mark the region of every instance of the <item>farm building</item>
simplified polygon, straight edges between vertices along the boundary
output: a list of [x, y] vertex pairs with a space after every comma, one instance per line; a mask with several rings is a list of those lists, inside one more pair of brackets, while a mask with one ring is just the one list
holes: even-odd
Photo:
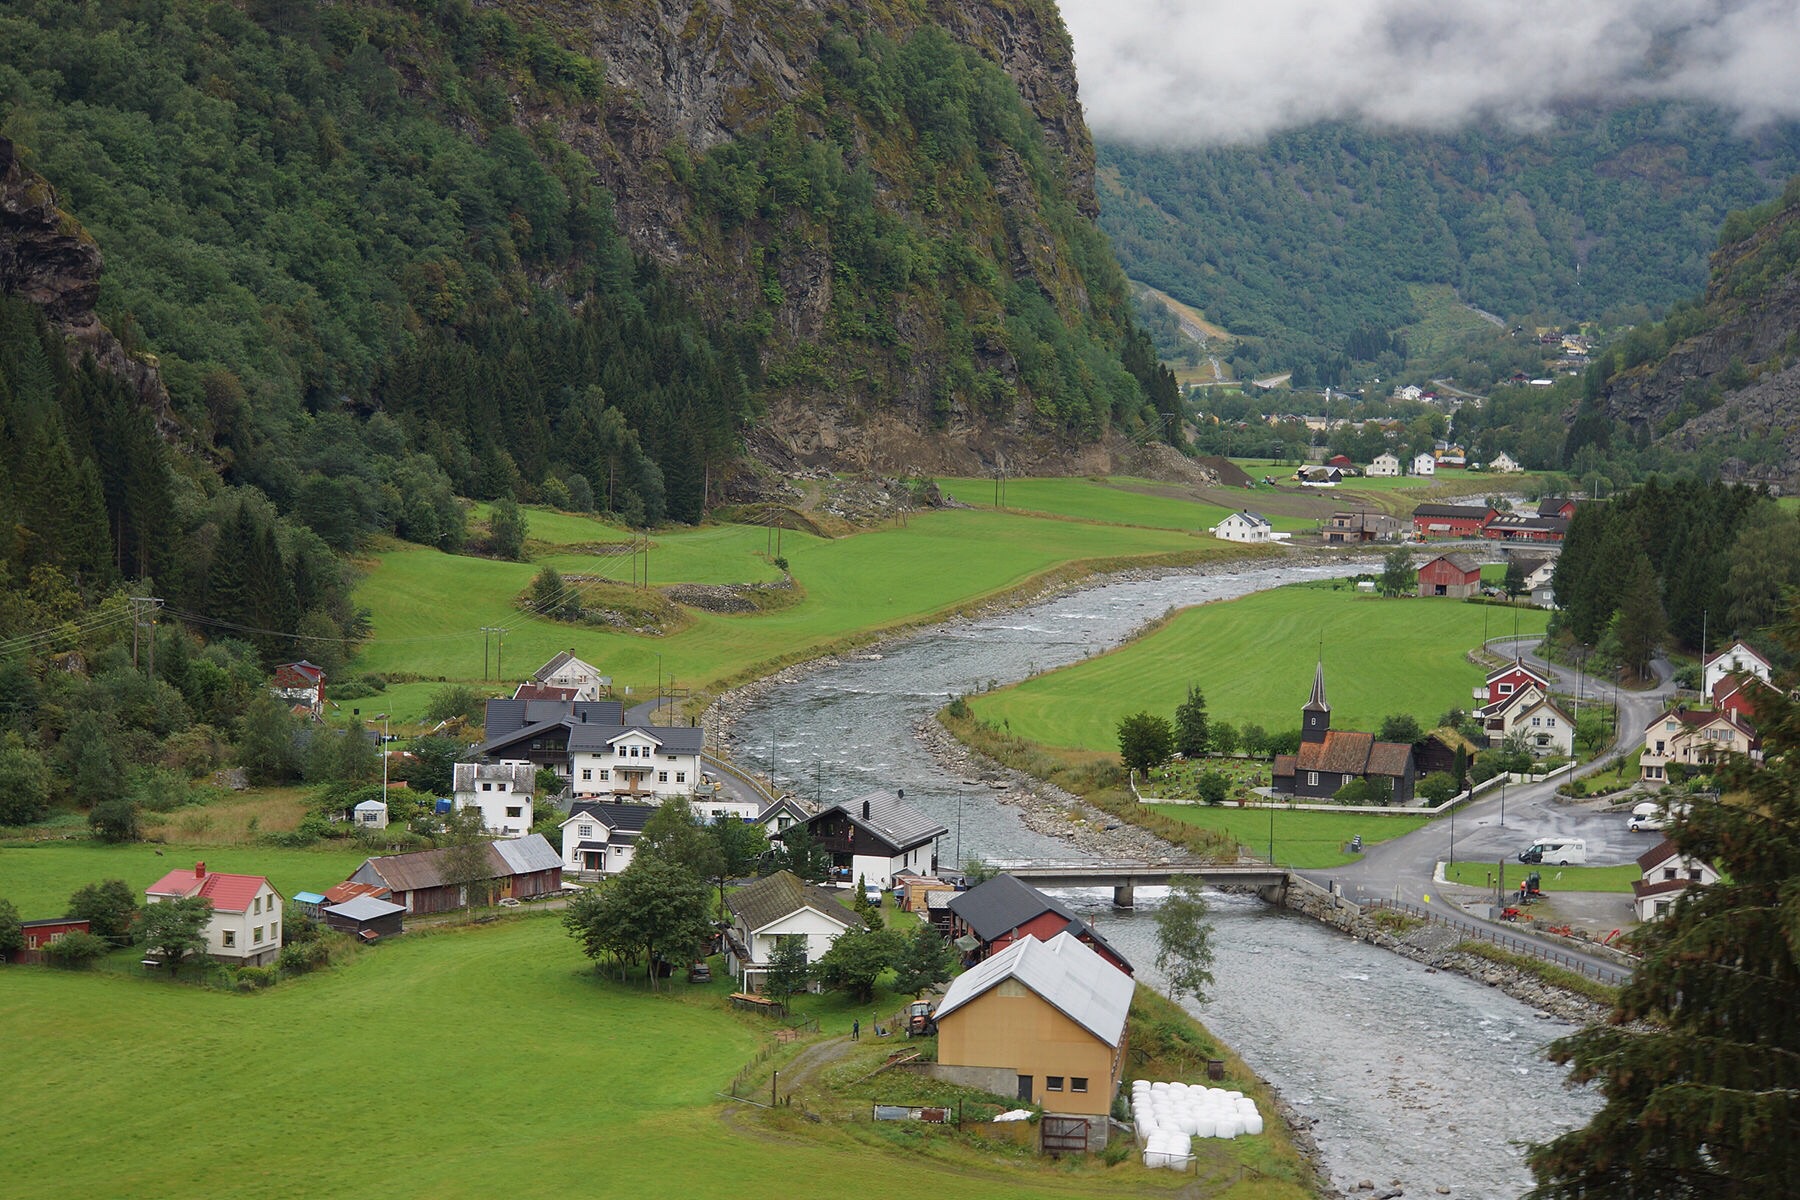
[[[16, 952], [16, 960], [22, 963], [39, 963], [45, 960], [44, 949], [73, 933], [90, 933], [90, 921], [84, 918], [60, 917], [55, 918], [21, 921], [20, 926], [23, 939], [21, 948]], [[4, 961], [5, 955], [0, 952], [0, 961]]]
[[[450, 911], [467, 905], [467, 881], [450, 879], [459, 847], [369, 858], [350, 877], [350, 882], [385, 887], [408, 914]], [[488, 843], [481, 847], [486, 871], [482, 880], [492, 886], [495, 898], [528, 899], [561, 891], [563, 861], [557, 850], [542, 835], [532, 834], [524, 837]]]
[[1384, 452], [1373, 459], [1365, 472], [1368, 477], [1398, 477], [1401, 473], [1401, 463], [1397, 456], [1389, 452]]
[[956, 938], [972, 938], [975, 944], [965, 950], [966, 961], [975, 962], [989, 958], [1025, 936], [1047, 941], [1066, 930], [1127, 976], [1134, 973], [1130, 962], [1085, 921], [1053, 898], [1010, 875], [1001, 874], [972, 889], [952, 895], [947, 905], [953, 915], [952, 931]]
[[783, 938], [804, 938], [808, 963], [817, 962], [846, 930], [863, 927], [864, 919], [843, 904], [843, 893], [804, 883], [790, 871], [781, 871], [746, 886], [729, 896], [726, 903], [734, 922], [727, 935], [728, 965], [733, 976], [742, 979], [746, 991], [760, 991], [775, 950]]
[[834, 878], [850, 885], [862, 881], [887, 890], [895, 874], [937, 871], [936, 839], [947, 832], [947, 828], [904, 801], [904, 791], [882, 791], [841, 802], [807, 818], [805, 825], [816, 844], [831, 855]]
[[330, 929], [354, 935], [365, 941], [372, 941], [379, 937], [396, 935], [402, 932], [402, 918], [406, 908], [402, 905], [365, 894], [323, 909], [323, 921]]
[[1041, 1104], [1045, 1113], [1088, 1118], [1089, 1146], [1105, 1144], [1108, 1115], [1122, 1077], [1127, 1046], [1126, 1021], [1135, 983], [1074, 936], [1062, 932], [1047, 942], [1026, 936], [953, 980], [937, 1010], [939, 1076]]
[[1474, 506], [1427, 503], [1416, 506], [1411, 517], [1415, 535], [1421, 539], [1464, 538], [1480, 537], [1483, 528], [1494, 516], [1494, 510], [1485, 506]]
[[1481, 584], [1481, 564], [1467, 555], [1439, 555], [1424, 564], [1418, 571], [1418, 596], [1423, 597], [1442, 597], [1463, 598], [1479, 595]]

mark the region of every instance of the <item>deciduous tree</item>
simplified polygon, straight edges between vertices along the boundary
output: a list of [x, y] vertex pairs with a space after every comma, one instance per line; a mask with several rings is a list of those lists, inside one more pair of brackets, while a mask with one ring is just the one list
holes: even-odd
[[1186, 996], [1202, 1004], [1213, 979], [1211, 971], [1213, 952], [1210, 943], [1211, 930], [1207, 905], [1199, 881], [1181, 878], [1171, 886], [1169, 894], [1156, 914], [1156, 968], [1164, 977], [1169, 994], [1176, 999]]
[[67, 910], [68, 917], [87, 920], [92, 933], [119, 947], [128, 942], [138, 911], [137, 893], [122, 880], [113, 879], [85, 885], [71, 895]]
[[900, 955], [902, 944], [898, 934], [883, 927], [872, 929], [852, 929], [841, 934], [816, 965], [816, 976], [828, 987], [846, 989], [856, 1000], [865, 1002], [873, 997], [876, 982], [882, 972], [894, 966]]
[[15, 907], [9, 900], [0, 899], [0, 962], [23, 947], [23, 935], [20, 917]]
[[656, 990], [658, 961], [686, 962], [704, 943], [710, 931], [710, 887], [681, 866], [661, 858], [639, 854], [624, 872], [596, 891], [592, 900], [582, 898], [565, 913], [564, 926], [583, 943], [584, 952], [596, 959], [607, 953], [641, 959], [646, 963], [651, 989]]
[[783, 1001], [806, 988], [811, 979], [812, 967], [807, 958], [807, 938], [800, 934], [779, 935], [769, 961], [769, 969], [764, 978], [765, 991]]
[[1396, 597], [1413, 590], [1416, 585], [1416, 576], [1413, 570], [1411, 552], [1402, 546], [1388, 552], [1383, 561], [1383, 569], [1377, 584], [1383, 596]]
[[158, 955], [173, 974], [178, 973], [182, 963], [186, 958], [203, 954], [207, 946], [206, 929], [212, 915], [212, 902], [204, 896], [191, 896], [146, 905], [137, 925], [137, 935], [147, 950]]
[[1118, 732], [1122, 764], [1129, 769], [1145, 771], [1167, 762], [1173, 750], [1173, 732], [1167, 719], [1143, 711], [1123, 718], [1118, 724]]

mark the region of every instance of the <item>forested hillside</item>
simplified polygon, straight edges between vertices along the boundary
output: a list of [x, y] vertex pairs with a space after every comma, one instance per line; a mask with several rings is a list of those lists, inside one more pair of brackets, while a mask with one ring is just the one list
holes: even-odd
[[1450, 283], [1470, 305], [1510, 317], [1637, 321], [1690, 295], [1705, 284], [1708, 255], [1725, 214], [1768, 199], [1800, 165], [1800, 126], [1786, 124], [1743, 135], [1729, 117], [1709, 109], [1647, 102], [1604, 110], [1569, 110], [1551, 129], [1527, 134], [1490, 124], [1441, 134], [1372, 131], [1344, 123], [1320, 125], [1277, 135], [1261, 146], [1165, 151], [1106, 142], [1099, 147], [1103, 223], [1129, 275], [1174, 294], [1249, 341], [1236, 352], [1241, 375], [1298, 367], [1301, 383], [1335, 382], [1353, 360], [1376, 362], [1394, 330], [1416, 318], [1406, 283]]

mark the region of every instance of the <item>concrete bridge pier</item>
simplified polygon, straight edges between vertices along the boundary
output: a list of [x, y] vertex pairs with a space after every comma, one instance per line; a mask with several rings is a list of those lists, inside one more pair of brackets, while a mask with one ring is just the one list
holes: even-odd
[[1135, 885], [1130, 882], [1114, 886], [1112, 904], [1115, 909], [1132, 910], [1135, 906]]

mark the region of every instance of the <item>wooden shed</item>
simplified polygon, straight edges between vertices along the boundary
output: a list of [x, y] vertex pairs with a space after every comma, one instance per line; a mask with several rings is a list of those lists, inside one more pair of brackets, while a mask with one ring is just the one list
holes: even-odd
[[1418, 573], [1418, 595], [1422, 597], [1440, 597], [1465, 598], [1479, 594], [1481, 583], [1481, 565], [1468, 555], [1450, 554], [1436, 557], [1422, 566]]
[[323, 908], [323, 920], [330, 929], [355, 935], [367, 941], [403, 932], [402, 920], [405, 910], [403, 905], [365, 895], [361, 895], [339, 904]]

